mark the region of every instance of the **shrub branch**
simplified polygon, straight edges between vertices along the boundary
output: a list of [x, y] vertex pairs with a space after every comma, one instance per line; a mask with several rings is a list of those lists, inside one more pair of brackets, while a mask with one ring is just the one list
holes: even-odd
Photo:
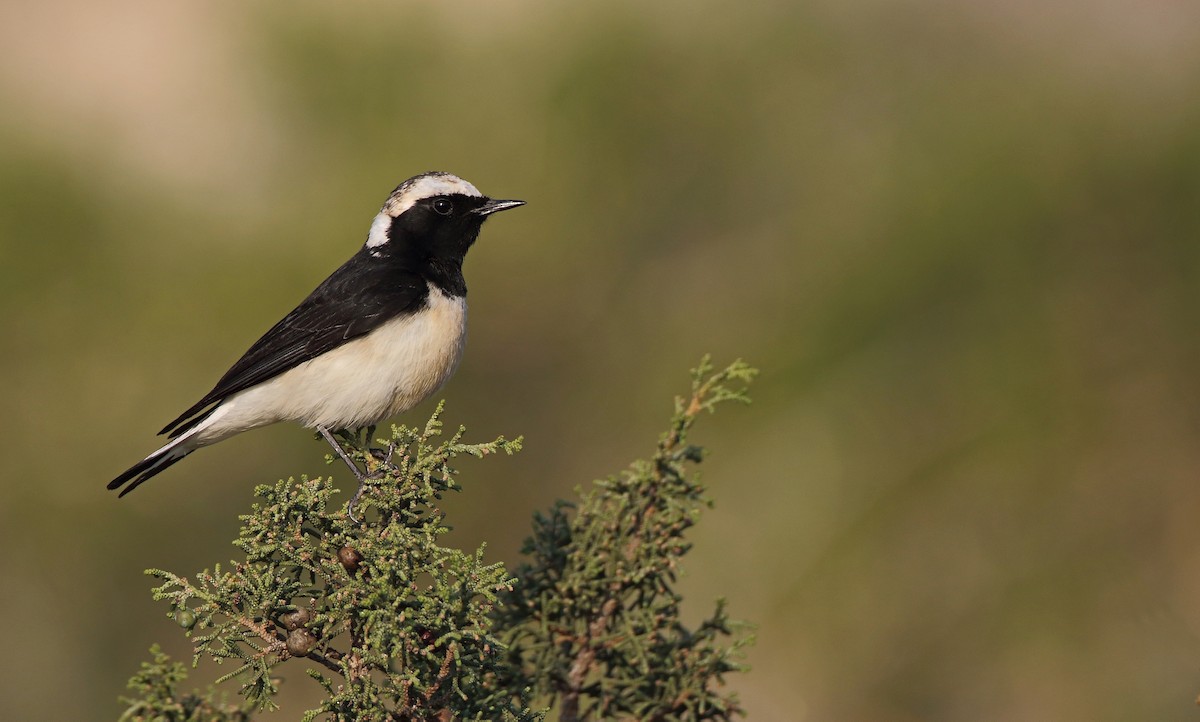
[[675, 413], [651, 457], [582, 491], [578, 505], [559, 500], [546, 514], [534, 514], [533, 533], [523, 548], [528, 560], [511, 573], [501, 564], [485, 562], [483, 547], [471, 553], [440, 545], [448, 528], [440, 500], [459, 488], [454, 460], [462, 454], [480, 457], [519, 451], [521, 439], [464, 444], [462, 427], [444, 439], [441, 404], [422, 429], [393, 426], [390, 437], [369, 445], [372, 434], [338, 432], [349, 457], [368, 472], [353, 520], [328, 478], [300, 478], [262, 485], [234, 543], [241, 557], [188, 578], [155, 568], [147, 571], [161, 583], [152, 591], [193, 642], [193, 667], [204, 660], [234, 666], [215, 685], [236, 681], [242, 702], [226, 704], [215, 691], [182, 693], [183, 668], [158, 652], [131, 681], [123, 720], [194, 720], [242, 722], [254, 713], [276, 709], [277, 667], [298, 659], [327, 696], [304, 720], [538, 720], [555, 704], [563, 722], [597, 719], [726, 720], [741, 713], [736, 697], [721, 690], [724, 674], [743, 668], [735, 661], [749, 638], [726, 616], [724, 602], [695, 630], [681, 624], [675, 578], [689, 546], [683, 535], [709, 503], [690, 468], [705, 456], [687, 437], [698, 416], [726, 401], [748, 401], [743, 388], [756, 372], [739, 361], [715, 373], [706, 358], [694, 372], [690, 395], [675, 399]]

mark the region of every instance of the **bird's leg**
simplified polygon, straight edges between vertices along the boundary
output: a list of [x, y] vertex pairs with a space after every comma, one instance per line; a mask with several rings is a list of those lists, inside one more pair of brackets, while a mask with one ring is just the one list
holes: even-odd
[[319, 434], [328, 442], [338, 455], [352, 471], [358, 480], [362, 482], [365, 477], [344, 449], [328, 429], [324, 426], [318, 425], [316, 428]]
[[376, 448], [371, 445], [372, 440], [376, 431], [377, 426], [373, 424], [364, 429], [364, 434], [363, 438], [364, 444], [368, 452], [372, 457], [381, 462], [388, 462], [391, 454], [387, 454], [385, 449]]
[[329, 430], [323, 426], [317, 424], [316, 428], [318, 432], [333, 448], [338, 455], [352, 471], [359, 483], [358, 488], [348, 504], [348, 517], [356, 524], [360, 522], [354, 515], [354, 509], [357, 502], [363, 493], [366, 476], [357, 466]]

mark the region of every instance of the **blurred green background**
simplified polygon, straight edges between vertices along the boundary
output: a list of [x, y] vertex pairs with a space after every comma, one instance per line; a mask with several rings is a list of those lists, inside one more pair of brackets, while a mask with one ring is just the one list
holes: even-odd
[[[445, 394], [450, 422], [467, 424], [474, 439], [525, 434], [528, 449], [517, 457], [465, 463], [466, 492], [450, 502], [456, 541], [513, 564], [531, 512], [649, 451], [696, 359], [745, 357], [763, 370], [751, 409], [726, 408], [697, 431], [713, 453], [703, 472], [718, 505], [699, 525], [683, 588], [696, 620], [725, 594], [735, 615], [760, 625], [750, 673], [731, 679], [754, 720], [1193, 720], [1200, 714], [1200, 403], [1200, 4], [1180, 1], [1017, 3], [938, 1], [492, 3], [52, 2], [0, 4], [0, 311], [3, 391], [0, 616], [7, 630], [0, 685], [6, 719], [106, 719], [153, 640], [186, 658], [183, 637], [149, 596], [146, 566], [188, 573], [234, 555], [228, 543], [257, 483], [323, 470], [324, 447], [295, 426], [258, 430], [197, 454], [120, 503], [103, 485], [155, 446], [157, 429], [208, 389], [230, 362], [364, 241], [370, 219], [395, 183], [430, 168], [460, 173], [490, 195], [527, 199], [529, 206], [491, 222], [466, 263], [472, 303], [469, 353]], [[284, 718], [295, 718], [316, 689], [298, 670], [289, 676]]]

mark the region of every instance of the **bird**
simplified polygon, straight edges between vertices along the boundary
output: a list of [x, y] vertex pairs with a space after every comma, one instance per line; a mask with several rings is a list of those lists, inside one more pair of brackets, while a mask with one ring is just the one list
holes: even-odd
[[363, 429], [412, 408], [439, 390], [455, 371], [463, 355], [467, 321], [466, 286], [462, 268], [466, 254], [477, 239], [484, 221], [495, 213], [525, 205], [523, 200], [492, 200], [458, 175], [433, 170], [407, 179], [393, 190], [371, 223], [364, 245], [246, 351], [206, 394], [161, 430], [171, 440], [113, 479], [106, 487], [122, 497], [195, 451], [249, 430], [285, 420], [316, 430], [351, 468], [361, 484], [365, 478], [334, 437], [333, 431]]

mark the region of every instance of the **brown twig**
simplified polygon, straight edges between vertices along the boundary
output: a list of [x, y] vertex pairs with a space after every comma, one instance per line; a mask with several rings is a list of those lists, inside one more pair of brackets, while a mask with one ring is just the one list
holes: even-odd
[[318, 663], [334, 672], [341, 674], [342, 672], [340, 665], [336, 664], [331, 658], [321, 654], [314, 650], [305, 655], [305, 657]]
[[243, 616], [236, 617], [239, 624], [258, 635], [262, 640], [268, 644], [268, 649], [264, 653], [278, 652], [286, 648], [284, 642], [278, 635], [275, 630], [268, 628], [265, 623], [257, 622]]
[[451, 642], [447, 647], [446, 654], [437, 678], [425, 693], [425, 697], [427, 702], [431, 701], [433, 697], [444, 682], [449, 676], [450, 668], [454, 655], [454, 644]]
[[560, 722], [577, 722], [581, 720], [579, 713], [580, 698], [589, 672], [594, 661], [597, 649], [594, 641], [603, 635], [618, 606], [616, 598], [610, 598], [603, 605], [598, 616], [589, 625], [587, 638], [580, 641], [581, 646], [573, 661], [567, 677], [567, 688], [562, 697], [562, 706], [560, 714]]

